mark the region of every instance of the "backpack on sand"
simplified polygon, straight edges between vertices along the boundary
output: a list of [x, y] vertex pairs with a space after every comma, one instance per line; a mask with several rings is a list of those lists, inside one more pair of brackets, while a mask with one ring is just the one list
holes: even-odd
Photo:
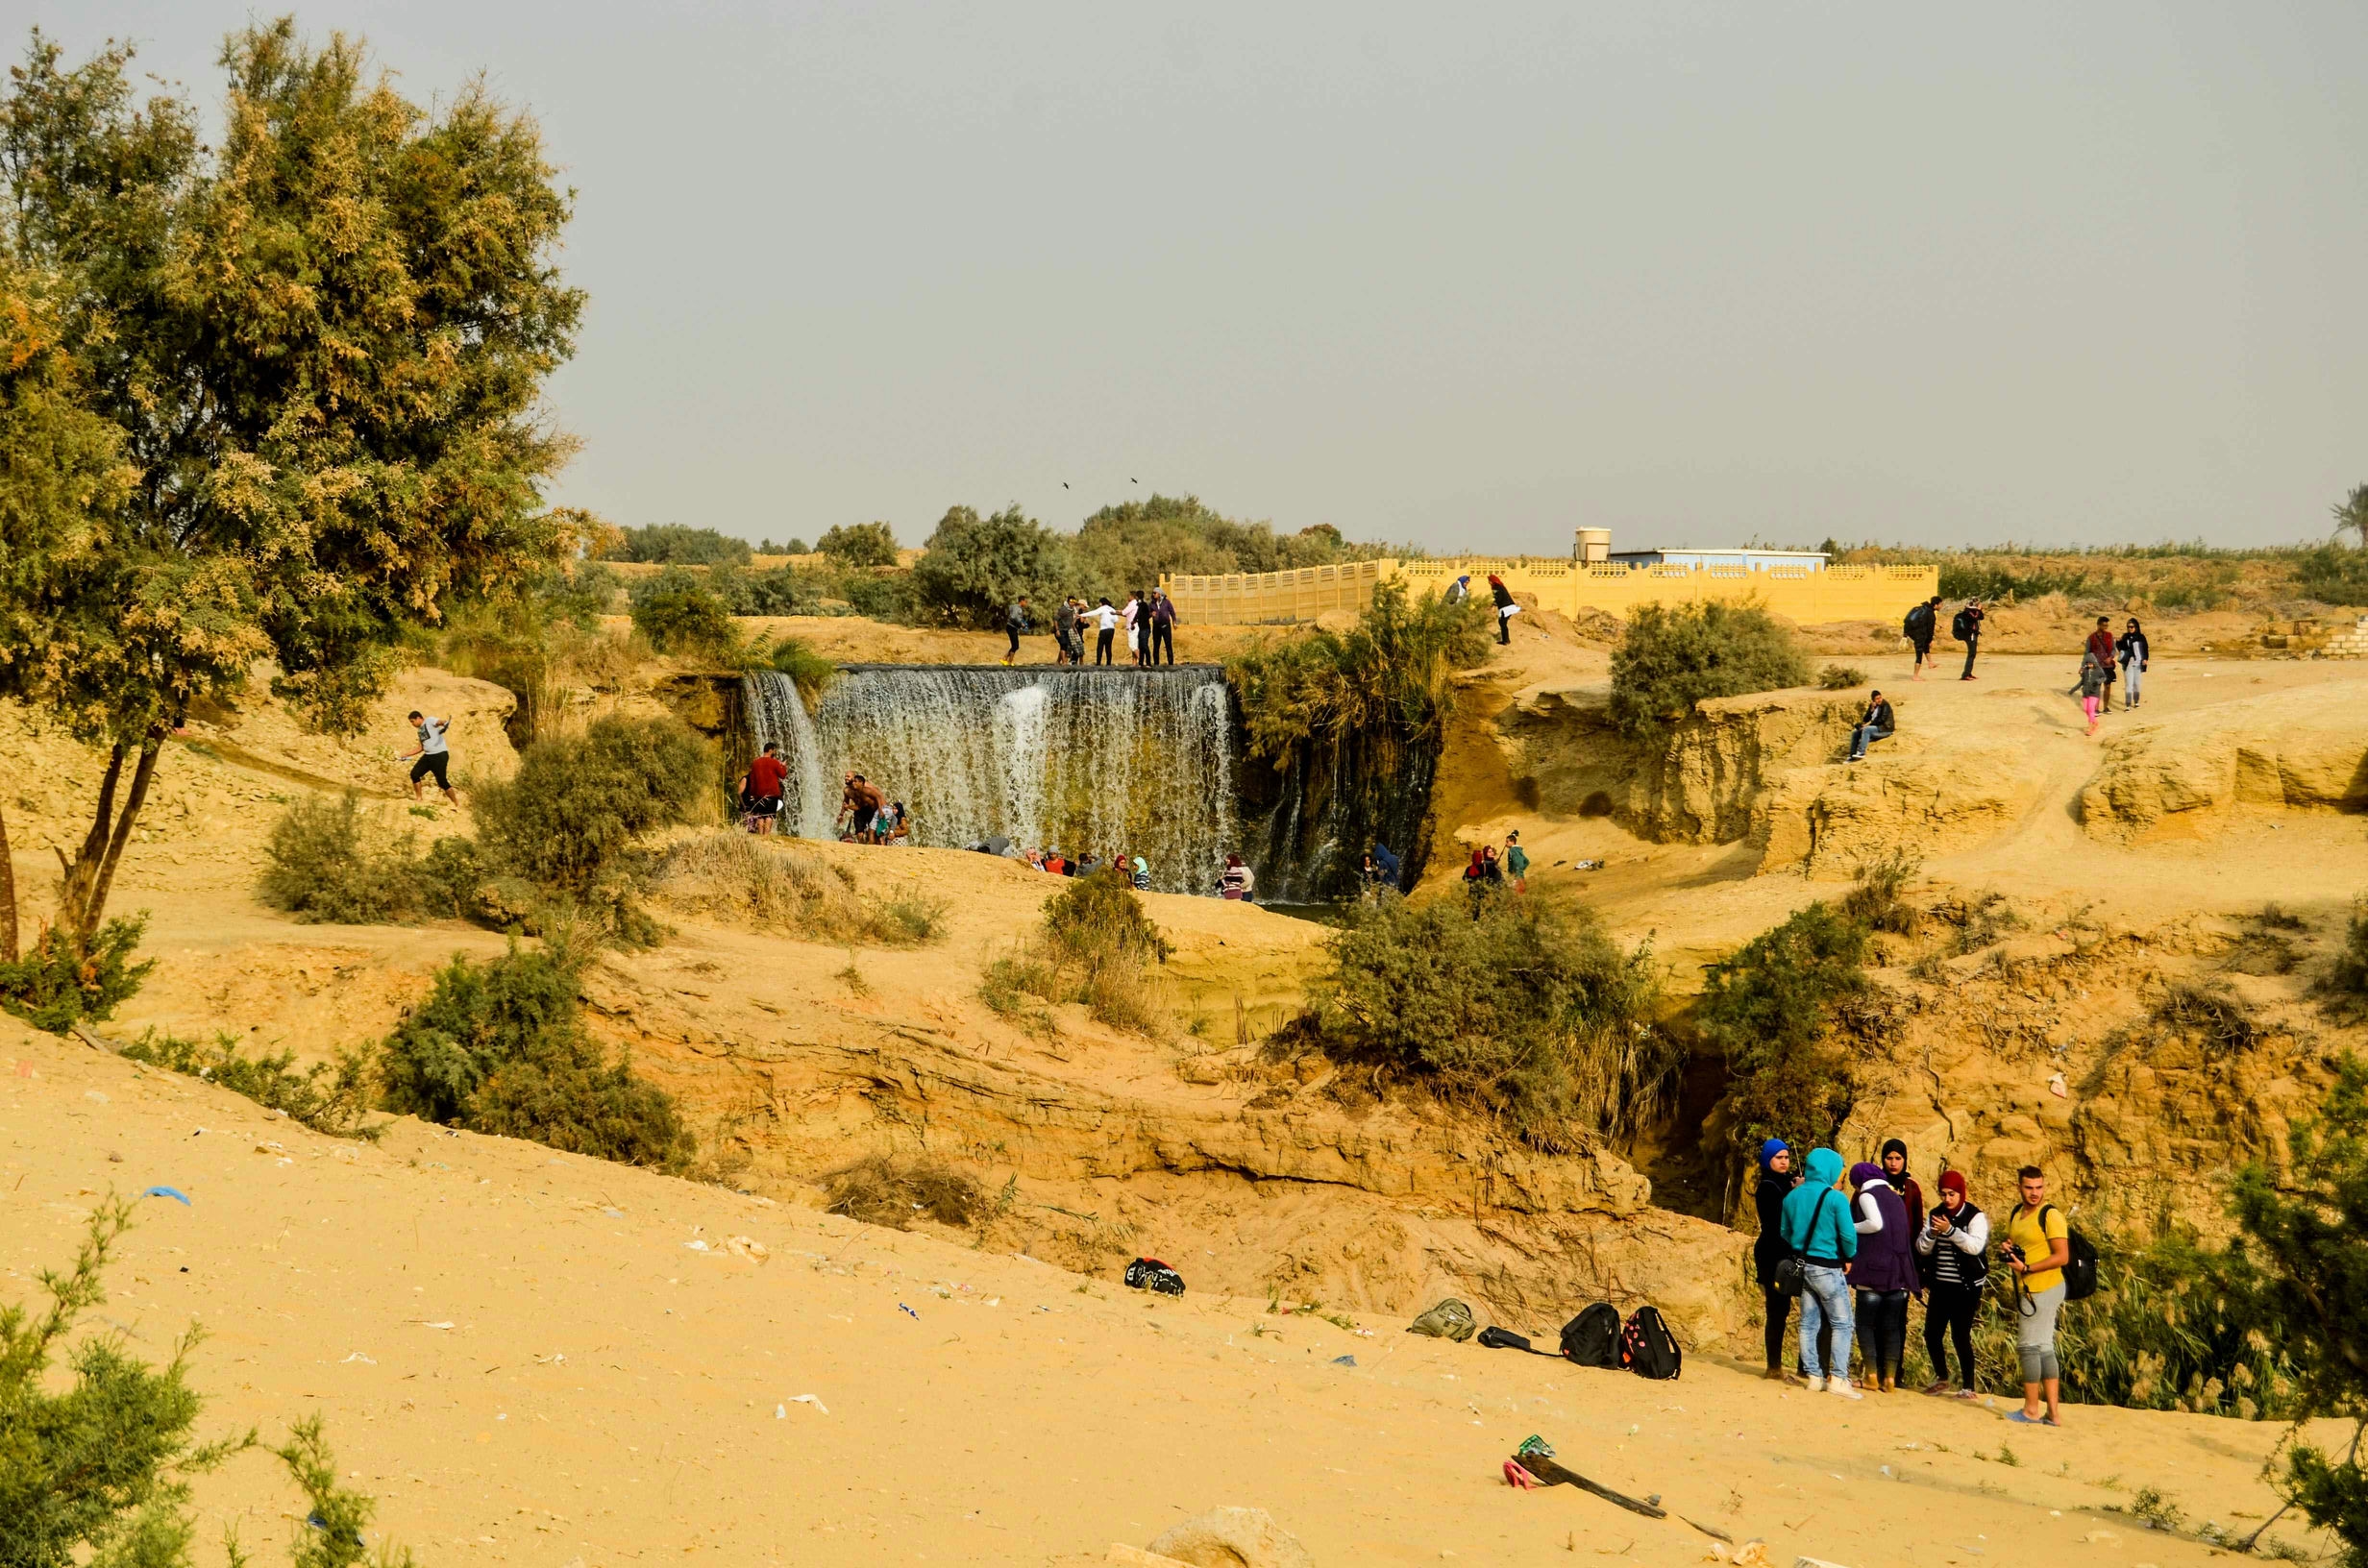
[[1970, 640], [1973, 634], [1974, 622], [1968, 608], [1961, 608], [1954, 616], [1951, 625], [1952, 638], [1960, 642], [1965, 642]]
[[1510, 1348], [1524, 1351], [1533, 1351], [1532, 1343], [1528, 1337], [1500, 1327], [1491, 1326], [1480, 1331], [1476, 1340], [1478, 1344], [1487, 1348]]
[[1178, 1273], [1159, 1260], [1147, 1258], [1138, 1258], [1127, 1265], [1124, 1275], [1124, 1283], [1127, 1286], [1179, 1297], [1185, 1293], [1185, 1284]]
[[1620, 1366], [1619, 1342], [1622, 1323], [1617, 1309], [1607, 1303], [1597, 1303], [1587, 1308], [1563, 1328], [1560, 1338], [1562, 1355], [1580, 1366], [1614, 1368]]
[[1417, 1317], [1409, 1326], [1408, 1332], [1463, 1342], [1472, 1338], [1476, 1330], [1476, 1323], [1468, 1305], [1450, 1297]]
[[1637, 1375], [1657, 1380], [1675, 1380], [1682, 1370], [1682, 1350], [1655, 1307], [1643, 1305], [1628, 1318], [1621, 1332], [1619, 1353], [1621, 1364]]

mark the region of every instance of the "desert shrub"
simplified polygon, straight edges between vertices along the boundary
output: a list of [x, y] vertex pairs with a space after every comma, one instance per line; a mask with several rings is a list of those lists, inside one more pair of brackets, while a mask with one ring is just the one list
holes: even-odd
[[969, 506], [955, 506], [945, 514], [910, 575], [917, 611], [926, 619], [946, 624], [989, 628], [999, 627], [1008, 606], [1022, 595], [1029, 596], [1043, 616], [1048, 616], [1055, 597], [1072, 585], [1073, 564], [1069, 540], [1024, 515], [1016, 505], [983, 520]]
[[629, 596], [633, 626], [658, 653], [722, 662], [734, 661], [740, 650], [740, 634], [728, 603], [697, 576], [673, 567], [632, 587]]
[[1818, 674], [1818, 687], [1827, 691], [1848, 690], [1868, 684], [1868, 678], [1864, 671], [1855, 666], [1828, 664]]
[[216, 1084], [318, 1132], [334, 1137], [376, 1138], [377, 1130], [365, 1125], [373, 1066], [360, 1052], [346, 1052], [333, 1063], [316, 1063], [298, 1072], [292, 1051], [248, 1057], [238, 1037], [223, 1031], [209, 1044], [149, 1031], [120, 1050], [125, 1058]]
[[[198, 1333], [184, 1336], [161, 1370], [134, 1358], [116, 1334], [73, 1338], [83, 1317], [105, 1300], [103, 1277], [115, 1243], [134, 1222], [131, 1203], [112, 1196], [91, 1215], [72, 1271], [41, 1270], [37, 1277], [49, 1302], [37, 1315], [19, 1302], [0, 1310], [0, 1562], [11, 1568], [189, 1568], [196, 1529], [193, 1482], [259, 1445], [255, 1432], [201, 1443], [193, 1433], [204, 1402], [187, 1379]], [[342, 1489], [319, 1416], [298, 1421], [284, 1446], [267, 1451], [282, 1461], [305, 1498], [301, 1515], [317, 1528], [299, 1533], [292, 1555], [294, 1568], [411, 1568], [410, 1554], [396, 1547], [365, 1551], [362, 1533], [375, 1509], [370, 1498]]]
[[2318, 989], [2332, 1011], [2356, 1015], [2368, 1011], [2368, 894], [2354, 899], [2345, 940]]
[[1935, 913], [1957, 927], [1951, 945], [1960, 956], [1973, 954], [2000, 940], [2006, 933], [2025, 927], [2027, 921], [2005, 895], [1991, 889], [1967, 898], [1944, 902]]
[[16, 960], [0, 960], [0, 1009], [21, 1017], [37, 1028], [61, 1035], [82, 1020], [105, 1021], [121, 1003], [135, 995], [156, 966], [156, 960], [133, 961], [144, 932], [148, 916], [108, 919], [85, 948], [78, 948], [70, 934], [52, 928], [43, 930], [33, 945]]
[[396, 834], [380, 815], [365, 812], [350, 792], [334, 802], [310, 795], [291, 801], [270, 832], [256, 891], [265, 904], [292, 915], [299, 922], [398, 923], [418, 919], [427, 903], [412, 834]]
[[1990, 562], [1942, 559], [1937, 591], [1947, 600], [2028, 600], [2059, 593], [2068, 600], [2100, 599], [2120, 601], [2133, 596], [2133, 586], [2109, 571], [2059, 568], [2039, 563], [2020, 568]]
[[776, 542], [769, 537], [755, 547], [754, 553], [766, 555], [802, 555], [810, 552], [809, 545], [802, 539], [792, 535], [786, 542]]
[[867, 1223], [907, 1231], [919, 1215], [951, 1226], [968, 1225], [987, 1209], [984, 1193], [974, 1178], [925, 1155], [907, 1159], [874, 1154], [828, 1174], [826, 1212]]
[[2291, 1130], [2283, 1167], [2257, 1159], [2238, 1173], [2231, 1203], [2260, 1274], [2257, 1301], [2264, 1335], [2293, 1360], [2298, 1384], [2297, 1419], [2340, 1416], [2352, 1424], [2351, 1442], [2339, 1455], [2301, 1435], [2286, 1452], [2279, 1480], [2283, 1492], [2317, 1526], [2343, 1541], [2351, 1563], [2368, 1560], [2368, 1469], [2361, 1464], [2360, 1442], [2368, 1431], [2368, 1251], [2359, 1241], [2368, 1221], [2368, 1065], [2346, 1053], [2317, 1115]]
[[580, 894], [591, 890], [637, 836], [657, 827], [685, 822], [712, 793], [716, 768], [709, 745], [678, 719], [608, 717], [594, 722], [583, 736], [540, 741], [527, 749], [511, 781], [480, 787], [476, 803], [481, 849], [491, 860], [546, 888]]
[[794, 568], [783, 567], [758, 572], [745, 572], [728, 565], [710, 569], [704, 588], [733, 616], [785, 616], [795, 614], [807, 597], [804, 584]]
[[852, 873], [793, 846], [728, 830], [687, 838], [668, 846], [656, 860], [651, 878], [653, 895], [676, 907], [761, 926], [782, 926], [812, 939], [890, 946], [917, 946], [937, 940], [944, 932], [947, 905], [910, 894], [877, 902], [857, 894]]
[[2368, 549], [2349, 548], [2331, 542], [2300, 551], [2296, 563], [2297, 580], [2304, 594], [2326, 603], [2348, 605], [2368, 604]]
[[817, 551], [841, 566], [852, 568], [892, 567], [898, 565], [898, 546], [892, 527], [883, 521], [863, 524], [833, 526], [823, 534], [816, 545]]
[[1334, 1059], [1366, 1064], [1391, 1077], [1490, 1108], [1539, 1148], [1579, 1148], [1590, 1136], [1630, 1139], [1658, 1115], [1678, 1058], [1672, 1042], [1651, 1020], [1659, 995], [1645, 950], [1621, 953], [1589, 907], [1563, 909], [1533, 899], [1499, 898], [1482, 903], [1476, 919], [1447, 899], [1419, 906], [1394, 899], [1357, 910], [1330, 940], [1330, 968], [1312, 991], [1313, 1008], [1301, 1025]]
[[2208, 1056], [2225, 1057], [2250, 1051], [2260, 1043], [2265, 1034], [2243, 1000], [2225, 983], [2183, 979], [2169, 982], [2149, 1015], [2152, 1021], [2160, 1032], [2194, 1042]]
[[1869, 987], [1862, 968], [1869, 931], [1860, 921], [1821, 901], [1813, 902], [1711, 968], [1694, 1014], [1703, 1038], [1723, 1056], [1731, 1077], [1726, 1105], [1732, 1137], [1738, 1148], [1752, 1149], [1766, 1138], [1779, 1137], [1803, 1147], [1827, 1142], [1850, 1111], [1848, 1055], [1831, 1038], [1838, 1009]]
[[1235, 521], [1222, 516], [1194, 496], [1155, 496], [1103, 507], [1082, 521], [1075, 540], [1083, 582], [1090, 592], [1118, 596], [1130, 588], [1155, 586], [1162, 574], [1263, 573], [1414, 552], [1379, 545], [1347, 542], [1334, 525], [1317, 524], [1293, 533], [1278, 533], [1270, 523]]
[[1840, 902], [1843, 915], [1869, 930], [1912, 937], [1923, 928], [1924, 913], [1902, 898], [1903, 892], [1920, 868], [1921, 859], [1906, 849], [1892, 849], [1861, 862], [1857, 868], [1857, 882]]
[[480, 965], [459, 956], [437, 973], [432, 991], [386, 1038], [379, 1061], [386, 1109], [630, 1164], [678, 1170], [688, 1162], [692, 1143], [670, 1095], [632, 1073], [629, 1061], [608, 1062], [583, 1026], [579, 990], [582, 961], [574, 945], [558, 938], [529, 950], [513, 939], [505, 956]]
[[1652, 602], [1636, 608], [1612, 661], [1609, 717], [1623, 733], [1640, 737], [1661, 724], [1683, 719], [1703, 699], [1808, 685], [1811, 674], [1790, 631], [1758, 604], [1711, 601], [1694, 605], [1665, 606]]
[[678, 524], [657, 524], [619, 528], [617, 541], [606, 553], [607, 558], [621, 561], [671, 565], [707, 565], [726, 564], [746, 566], [752, 552], [747, 541], [722, 534], [712, 527], [695, 527]]
[[1046, 1002], [1078, 1002], [1097, 1019], [1113, 1027], [1153, 1036], [1166, 1032], [1170, 1016], [1150, 966], [1165, 963], [1171, 949], [1122, 873], [1106, 869], [1071, 881], [1048, 902], [1039, 932], [988, 965], [978, 993], [997, 1013], [1046, 1027], [1049, 1020], [1024, 999], [1031, 996]]

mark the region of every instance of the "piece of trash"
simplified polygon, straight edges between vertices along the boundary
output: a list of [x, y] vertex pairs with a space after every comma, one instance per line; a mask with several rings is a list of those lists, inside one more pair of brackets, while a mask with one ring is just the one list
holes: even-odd
[[2060, 1072], [2053, 1075], [2049, 1081], [2048, 1088], [2052, 1094], [2060, 1098], [2069, 1097], [2065, 1075]]
[[377, 1364], [373, 1359], [360, 1352], [357, 1351], [352, 1353], [338, 1364], [347, 1364], [357, 1362], [373, 1365]]
[[1354, 1367], [1357, 1363], [1353, 1354], [1347, 1354], [1333, 1359], [1331, 1364]]
[[1528, 1490], [1540, 1488], [1540, 1482], [1516, 1459], [1509, 1458], [1503, 1461], [1502, 1471], [1507, 1483], [1518, 1489]]
[[766, 1262], [770, 1253], [763, 1244], [744, 1236], [736, 1236], [727, 1239], [725, 1245], [727, 1251], [736, 1258], [758, 1262]]
[[452, 1320], [437, 1321], [413, 1320], [428, 1328], [440, 1331], [451, 1331], [455, 1326]]
[[173, 1187], [160, 1185], [151, 1187], [142, 1193], [143, 1197], [159, 1196], [171, 1198], [182, 1203], [185, 1206], [191, 1206], [191, 1199]]
[[110, 1103], [109, 1095], [96, 1090], [86, 1091], [85, 1098], [101, 1104]]
[[900, 1310], [917, 1321], [919, 1320], [919, 1314], [906, 1304], [900, 1302], [899, 1306]]
[[817, 1397], [809, 1393], [793, 1396], [789, 1402], [810, 1405], [820, 1413], [828, 1416], [828, 1410]]
[[1534, 1455], [1545, 1458], [1554, 1458], [1556, 1451], [1553, 1446], [1539, 1434], [1534, 1433], [1524, 1439], [1517, 1450], [1517, 1457], [1524, 1458]]
[[604, 1214], [609, 1217], [620, 1218], [626, 1217], [621, 1210], [611, 1207], [603, 1209]]
[[1601, 858], [1577, 861], [1573, 866], [1573, 870], [1583, 871], [1600, 870], [1604, 868], [1605, 863]]
[[703, 1253], [708, 1251], [708, 1244], [703, 1239], [696, 1239], [682, 1243], [686, 1249]]

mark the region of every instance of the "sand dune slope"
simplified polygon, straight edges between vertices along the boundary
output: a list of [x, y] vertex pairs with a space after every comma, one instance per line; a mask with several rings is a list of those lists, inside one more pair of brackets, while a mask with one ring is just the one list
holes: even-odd
[[[1498, 1461], [1529, 1433], [1543, 1433], [1572, 1467], [1739, 1537], [1764, 1536], [1780, 1564], [1803, 1552], [1846, 1564], [2189, 1563], [2211, 1555], [2202, 1542], [2148, 1532], [2109, 1507], [2151, 1484], [2202, 1519], [2242, 1529], [2275, 1506], [2257, 1475], [2278, 1429], [2176, 1415], [2081, 1409], [2061, 1433], [2009, 1427], [1994, 1412], [1901, 1396], [1857, 1405], [1778, 1389], [1699, 1357], [1674, 1384], [1412, 1337], [1395, 1319], [1344, 1328], [1238, 1299], [1148, 1300], [1057, 1269], [513, 1143], [400, 1123], [375, 1147], [318, 1139], [222, 1091], [0, 1024], [0, 1248], [12, 1299], [31, 1293], [33, 1268], [64, 1261], [99, 1196], [167, 1182], [194, 1201], [148, 1200], [113, 1275], [104, 1318], [152, 1357], [194, 1319], [210, 1330], [195, 1370], [214, 1429], [324, 1413], [344, 1465], [382, 1501], [379, 1525], [433, 1563], [1045, 1563], [1092, 1559], [1218, 1503], [1267, 1507], [1324, 1563], [1701, 1561], [1709, 1540], [1679, 1521], [1649, 1522], [1566, 1489], [1517, 1495], [1498, 1480]], [[260, 1464], [208, 1485], [207, 1510], [258, 1546], [280, 1536], [288, 1501]]]

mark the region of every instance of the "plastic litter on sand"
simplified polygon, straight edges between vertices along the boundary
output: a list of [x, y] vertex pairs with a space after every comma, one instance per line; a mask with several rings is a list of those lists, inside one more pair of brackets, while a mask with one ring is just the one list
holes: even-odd
[[185, 1206], [191, 1206], [191, 1200], [177, 1188], [167, 1186], [159, 1185], [150, 1187], [142, 1193], [143, 1197], [159, 1196], [170, 1198], [180, 1202]]

